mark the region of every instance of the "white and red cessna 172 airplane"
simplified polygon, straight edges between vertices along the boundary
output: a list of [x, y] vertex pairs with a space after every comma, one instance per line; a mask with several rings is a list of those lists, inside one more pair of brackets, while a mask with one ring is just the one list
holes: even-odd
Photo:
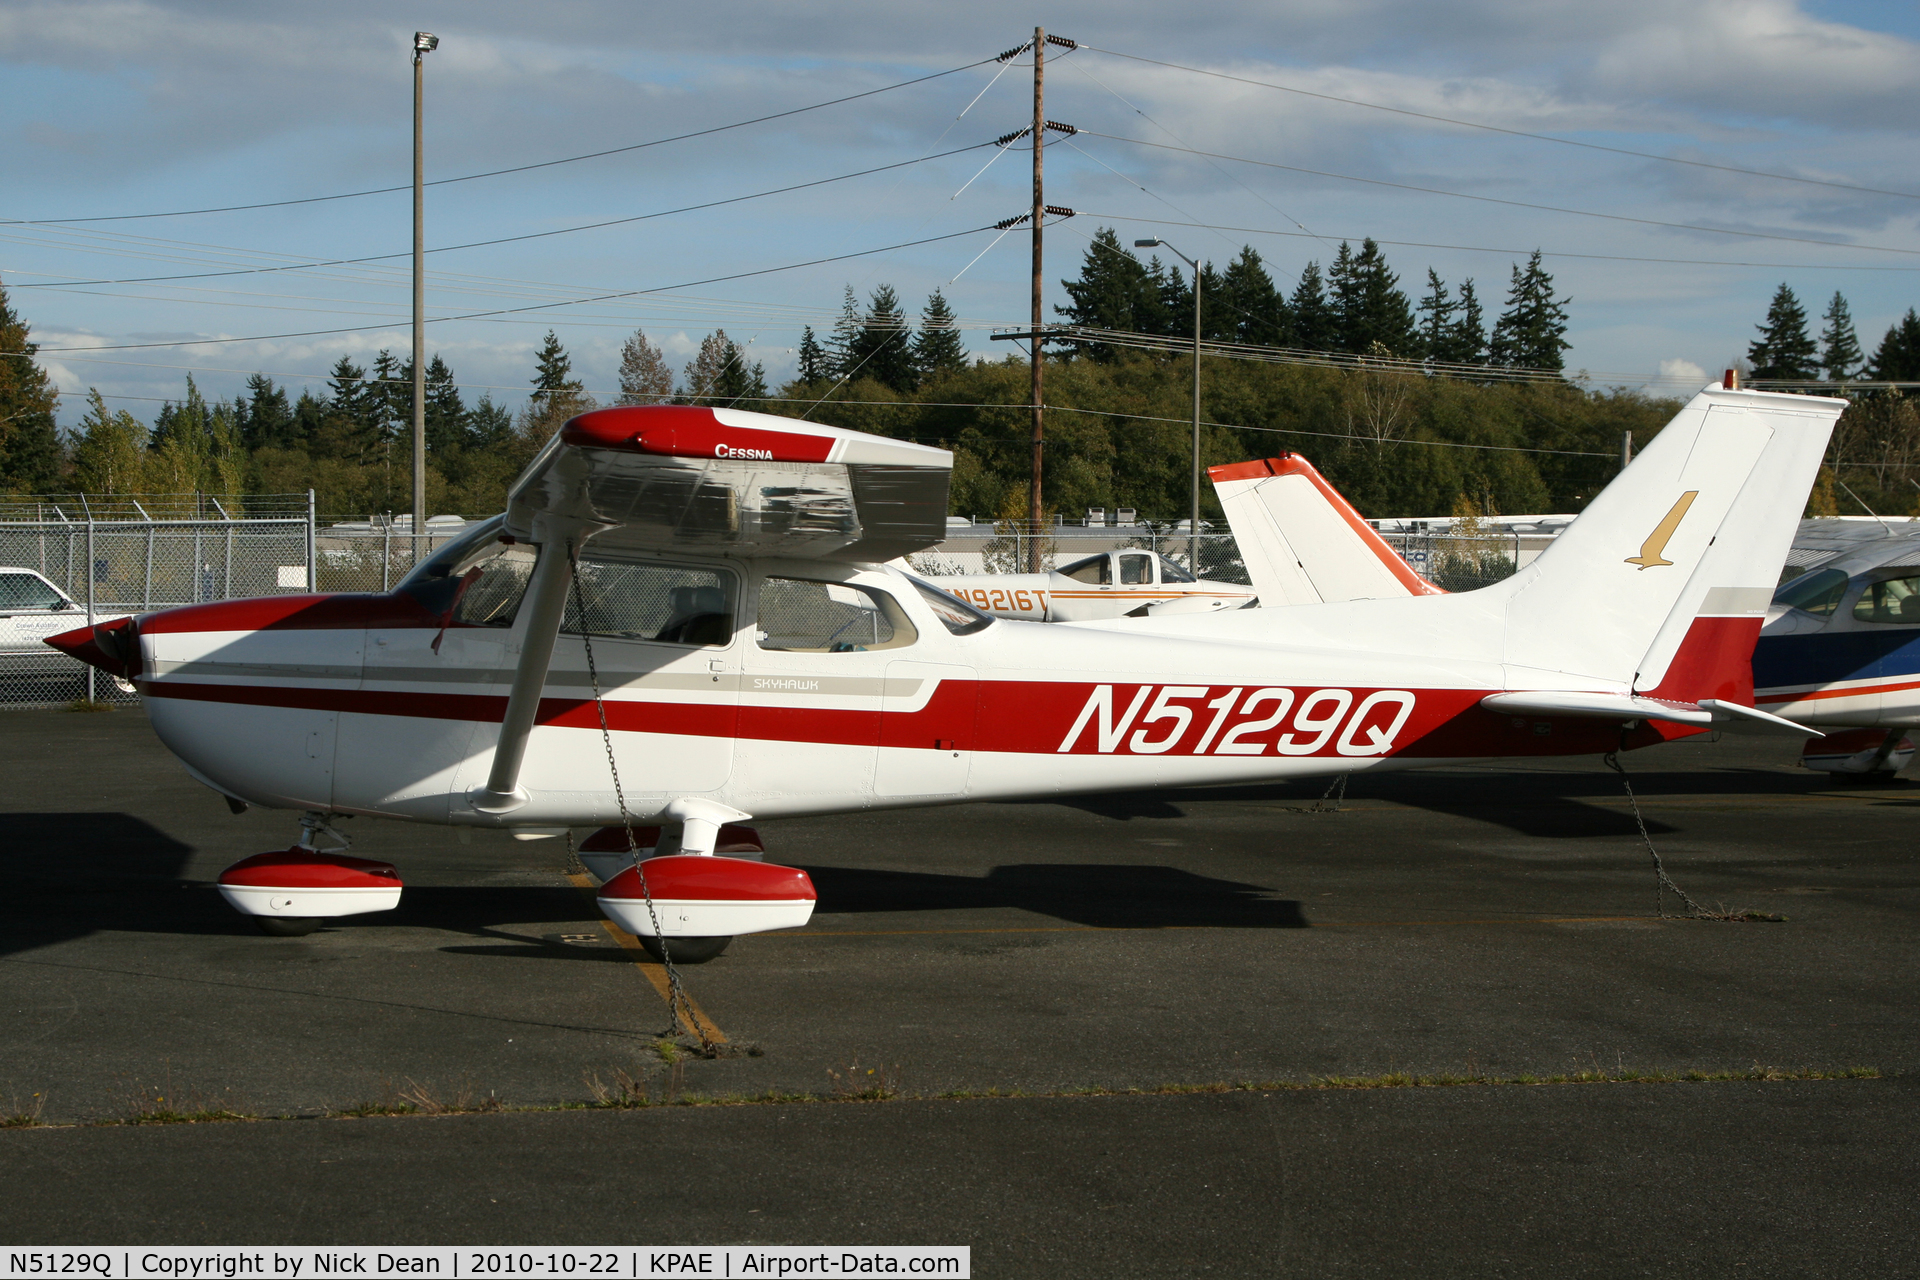
[[240, 804], [307, 810], [300, 844], [241, 862], [221, 877], [227, 899], [277, 933], [396, 903], [401, 884], [391, 865], [320, 850], [329, 815], [364, 815], [523, 832], [644, 823], [677, 827], [679, 852], [637, 863], [601, 886], [608, 915], [686, 961], [716, 952], [732, 934], [804, 924], [814, 903], [804, 872], [714, 853], [750, 818], [1208, 783], [1229, 783], [1650, 745], [1738, 716], [1786, 724], [1752, 707], [1749, 655], [1841, 401], [1707, 388], [1541, 556], [1509, 579], [1479, 591], [1057, 626], [996, 619], [882, 562], [940, 541], [951, 455], [937, 449], [755, 413], [669, 406], [602, 409], [571, 420], [512, 485], [507, 512], [446, 545], [388, 594], [287, 596], [182, 607], [69, 631], [48, 643], [136, 683], [154, 728], [196, 778]]

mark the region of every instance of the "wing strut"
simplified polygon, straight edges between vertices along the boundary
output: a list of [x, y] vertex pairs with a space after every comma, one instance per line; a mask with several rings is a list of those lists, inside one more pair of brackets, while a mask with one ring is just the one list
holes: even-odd
[[559, 629], [563, 621], [570, 577], [569, 536], [560, 534], [542, 541], [521, 609], [526, 617], [519, 660], [515, 671], [488, 781], [484, 786], [469, 793], [469, 803], [478, 812], [497, 815], [511, 812], [525, 805], [531, 797], [517, 784], [528, 741], [535, 723]]

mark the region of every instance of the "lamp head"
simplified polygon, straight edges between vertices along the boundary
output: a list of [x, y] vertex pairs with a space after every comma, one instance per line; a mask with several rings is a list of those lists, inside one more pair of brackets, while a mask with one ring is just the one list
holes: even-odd
[[1151, 248], [1161, 246], [1163, 242], [1158, 238], [1147, 238], [1134, 240], [1134, 247], [1141, 248]]
[[426, 32], [415, 32], [413, 48], [416, 57], [436, 49], [440, 38], [434, 34]]

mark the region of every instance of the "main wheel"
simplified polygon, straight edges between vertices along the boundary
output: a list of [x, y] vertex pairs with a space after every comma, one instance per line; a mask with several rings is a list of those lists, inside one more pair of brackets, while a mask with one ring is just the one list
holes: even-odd
[[733, 940], [733, 936], [685, 937], [667, 938], [664, 956], [660, 938], [642, 935], [638, 939], [645, 951], [657, 961], [664, 961], [668, 957], [676, 965], [700, 964], [712, 960], [724, 952]]
[[275, 917], [255, 915], [251, 917], [260, 932], [269, 936], [282, 937], [295, 937], [309, 935], [326, 923], [326, 918]]

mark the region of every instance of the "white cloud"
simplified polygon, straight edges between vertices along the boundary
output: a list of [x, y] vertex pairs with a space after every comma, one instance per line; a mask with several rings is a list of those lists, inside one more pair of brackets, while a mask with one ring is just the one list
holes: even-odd
[[1673, 395], [1687, 392], [1706, 384], [1709, 376], [1701, 366], [1685, 359], [1674, 358], [1660, 361], [1657, 376], [1649, 383], [1649, 388], [1663, 394]]

